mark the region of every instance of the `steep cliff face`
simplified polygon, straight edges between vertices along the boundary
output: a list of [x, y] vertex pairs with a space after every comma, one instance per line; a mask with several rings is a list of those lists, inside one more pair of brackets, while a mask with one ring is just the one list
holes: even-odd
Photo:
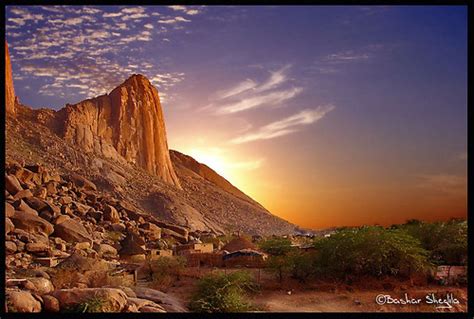
[[7, 42], [5, 40], [5, 102], [6, 114], [9, 115], [14, 115], [15, 113], [15, 93], [13, 83], [11, 64], [8, 48]]
[[181, 187], [170, 159], [164, 119], [157, 89], [143, 75], [133, 75], [109, 94], [83, 101], [74, 105], [69, 105], [57, 112], [57, 118], [59, 122], [59, 134], [63, 136], [65, 140], [81, 148], [87, 153], [93, 153], [117, 160], [135, 164], [169, 184]]

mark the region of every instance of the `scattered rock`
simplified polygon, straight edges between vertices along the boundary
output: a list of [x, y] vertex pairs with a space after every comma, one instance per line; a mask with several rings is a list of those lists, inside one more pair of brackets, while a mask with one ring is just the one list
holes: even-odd
[[5, 175], [5, 187], [8, 192], [13, 195], [14, 195], [23, 189], [20, 184], [17, 178], [13, 175]]
[[50, 280], [40, 277], [35, 277], [31, 278], [28, 278], [28, 282], [29, 280], [34, 286], [34, 287], [33, 291], [41, 295], [47, 294], [53, 291], [54, 291], [54, 287]]
[[58, 299], [60, 307], [62, 310], [82, 304], [92, 300], [98, 301], [94, 309], [95, 312], [121, 312], [125, 307], [127, 303], [127, 295], [119, 289], [111, 288], [85, 288], [81, 289], [62, 289], [54, 291], [51, 295]]
[[54, 226], [54, 232], [53, 236], [59, 237], [63, 239], [68, 242], [72, 242], [75, 243], [80, 242], [91, 241], [91, 237], [90, 235], [81, 223], [75, 220], [71, 219], [67, 219], [62, 222]]
[[47, 236], [53, 233], [54, 229], [53, 225], [45, 220], [33, 214], [21, 211], [15, 211], [15, 212], [11, 219], [16, 228], [22, 229], [28, 232], [33, 233], [45, 233]]
[[11, 291], [7, 290], [6, 295], [7, 305], [8, 312], [34, 313], [41, 311], [41, 303], [35, 298], [33, 296], [30, 292], [24, 291]]
[[138, 298], [150, 300], [160, 305], [168, 312], [186, 312], [186, 308], [183, 306], [179, 300], [164, 293], [160, 291], [149, 288], [136, 286], [132, 288], [136, 294]]
[[9, 241], [5, 241], [5, 249], [7, 253], [12, 254], [16, 252], [17, 250], [17, 244], [16, 246], [15, 242]]
[[86, 189], [84, 190], [96, 191], [97, 189], [96, 185], [89, 180], [84, 177], [79, 175], [75, 173], [74, 173], [70, 175], [68, 179], [73, 182], [73, 183], [79, 187]]
[[120, 216], [116, 209], [110, 205], [105, 205], [104, 212], [104, 220], [110, 221], [111, 222], [115, 224], [120, 222]]
[[45, 295], [43, 296], [42, 296], [44, 304], [43, 305], [45, 311], [48, 312], [59, 312], [60, 310], [59, 300], [56, 298], [50, 295]]

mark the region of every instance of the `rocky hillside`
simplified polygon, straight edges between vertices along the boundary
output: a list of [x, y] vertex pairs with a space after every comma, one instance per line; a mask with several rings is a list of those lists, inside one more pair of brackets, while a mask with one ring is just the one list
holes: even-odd
[[101, 192], [94, 183], [75, 173], [63, 175], [39, 165], [23, 166], [15, 162], [8, 162], [5, 168], [5, 236], [6, 312], [126, 312], [186, 312], [185, 306], [163, 292], [133, 284], [135, 280], [127, 272], [131, 266], [142, 276], [148, 272], [145, 263], [133, 264], [131, 257], [142, 257], [153, 249], [170, 249], [173, 242], [186, 243], [191, 238], [187, 229], [165, 223], [148, 214], [142, 214], [107, 192]]
[[[133, 75], [109, 94], [68, 106], [58, 111], [47, 109], [33, 109], [14, 100], [14, 106], [6, 123], [6, 158], [24, 164], [41, 164], [62, 174], [78, 173], [94, 182], [99, 189], [124, 202], [135, 211], [157, 217], [162, 221], [185, 227], [191, 231], [211, 231], [217, 234], [238, 230], [252, 234], [268, 235], [294, 233], [295, 226], [273, 215], [210, 168], [181, 153], [168, 150], [164, 120], [157, 91], [143, 75]], [[7, 77], [6, 90], [13, 92], [13, 84]]]

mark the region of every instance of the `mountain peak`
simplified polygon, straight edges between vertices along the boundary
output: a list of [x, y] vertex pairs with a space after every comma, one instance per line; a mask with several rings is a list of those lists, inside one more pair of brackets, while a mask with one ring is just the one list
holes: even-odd
[[137, 85], [138, 83], [142, 83], [146, 84], [151, 85], [151, 83], [147, 77], [141, 74], [132, 74], [129, 78], [124, 81], [120, 86]]
[[86, 152], [93, 153], [117, 160], [124, 160], [140, 167], [149, 173], [159, 177], [165, 182], [180, 188], [180, 184], [172, 165], [169, 153], [164, 118], [157, 90], [144, 75], [134, 74], [108, 94], [83, 101], [74, 105], [69, 105], [59, 112], [58, 118], [63, 121], [60, 126], [64, 129], [61, 133], [66, 140], [80, 147]]

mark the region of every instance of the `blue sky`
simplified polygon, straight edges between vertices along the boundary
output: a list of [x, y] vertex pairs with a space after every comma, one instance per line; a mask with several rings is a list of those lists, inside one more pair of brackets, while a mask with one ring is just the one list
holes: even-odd
[[[433, 218], [466, 214], [467, 101], [467, 8], [462, 6], [344, 6], [286, 7], [124, 6], [69, 7], [9, 6], [6, 11], [6, 36], [10, 47], [16, 92], [22, 102], [33, 107], [50, 107], [54, 109], [108, 92], [134, 73], [144, 73], [158, 88], [165, 112], [170, 147], [183, 151], [205, 162], [281, 216], [314, 227], [336, 223], [356, 224], [363, 211], [364, 222], [382, 222], [414, 217]], [[292, 200], [285, 198], [288, 189], [305, 189], [294, 195]], [[346, 204], [334, 204], [336, 193], [348, 200]], [[356, 206], [349, 198], [362, 200]]]

